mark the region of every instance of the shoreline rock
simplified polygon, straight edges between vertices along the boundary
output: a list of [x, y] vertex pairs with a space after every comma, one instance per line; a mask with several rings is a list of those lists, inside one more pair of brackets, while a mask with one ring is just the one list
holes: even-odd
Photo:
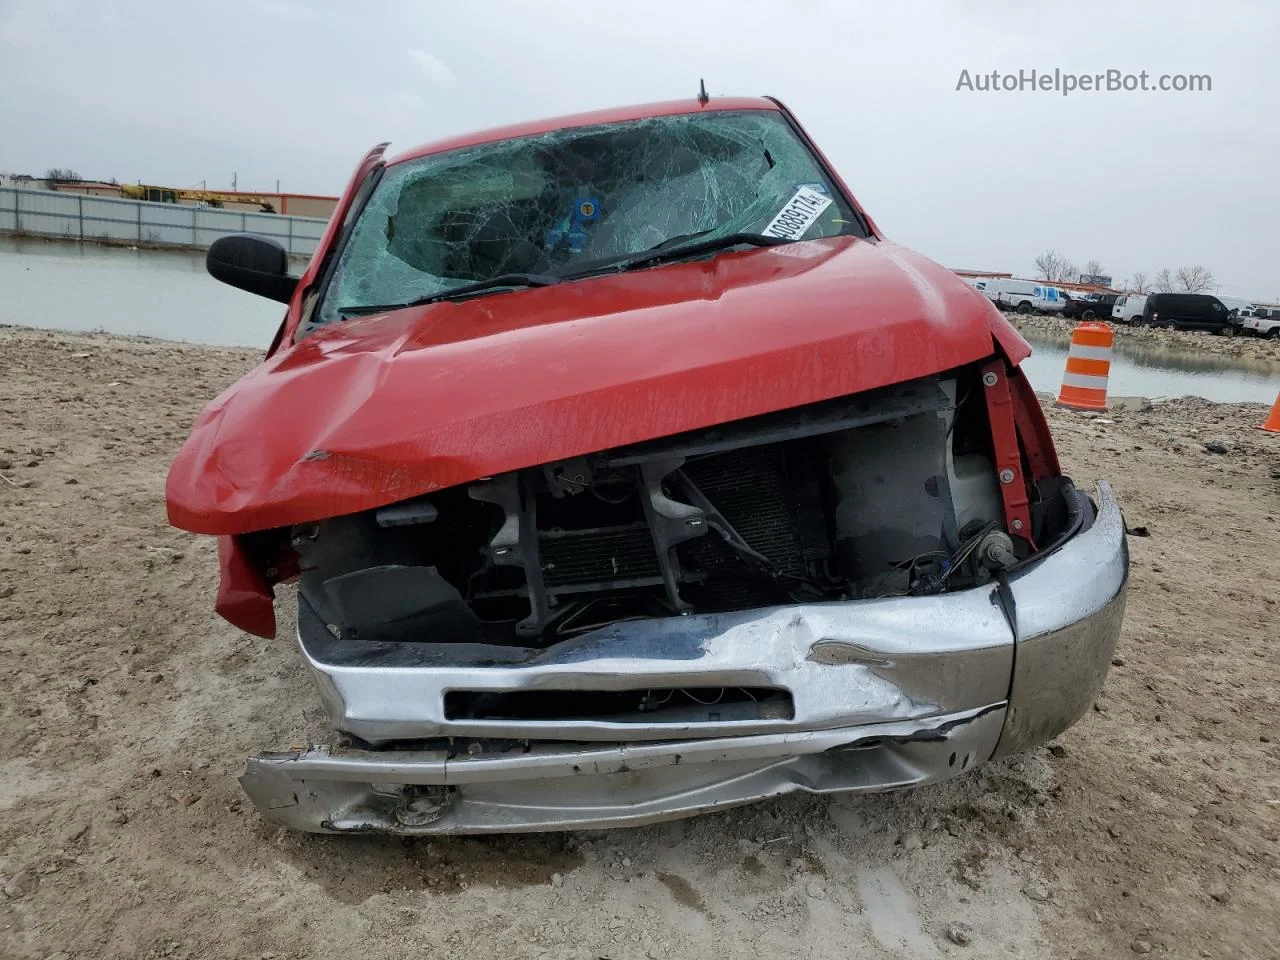
[[[1143, 327], [1137, 328], [1116, 322], [1110, 322], [1118, 343], [1128, 343], [1148, 345], [1186, 353], [1196, 357], [1203, 357], [1207, 354], [1242, 361], [1280, 367], [1280, 340], [1267, 340], [1249, 336], [1222, 336], [1203, 331], [1173, 331]], [[1033, 331], [1061, 338], [1064, 345], [1070, 341], [1071, 332], [1079, 321], [1047, 315], [1021, 315], [1005, 312], [1005, 317], [1021, 332]]]

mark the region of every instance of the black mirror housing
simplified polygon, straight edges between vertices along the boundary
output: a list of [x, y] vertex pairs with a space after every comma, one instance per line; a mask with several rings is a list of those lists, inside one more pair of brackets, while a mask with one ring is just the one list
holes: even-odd
[[206, 261], [207, 270], [214, 278], [237, 288], [283, 303], [289, 303], [299, 278], [288, 275], [288, 254], [284, 247], [275, 240], [249, 233], [240, 233], [217, 238], [207, 251]]

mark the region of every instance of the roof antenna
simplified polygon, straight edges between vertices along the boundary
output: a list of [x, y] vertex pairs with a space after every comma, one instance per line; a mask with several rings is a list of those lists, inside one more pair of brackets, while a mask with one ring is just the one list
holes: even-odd
[[706, 90], [704, 79], [700, 78], [700, 87], [697, 99], [700, 104], [705, 105], [709, 102], [709, 96]]

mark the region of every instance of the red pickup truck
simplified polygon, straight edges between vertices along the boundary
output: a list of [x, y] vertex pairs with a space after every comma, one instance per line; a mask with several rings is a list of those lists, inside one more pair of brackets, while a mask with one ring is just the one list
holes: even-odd
[[308, 831], [423, 834], [526, 831], [647, 823], [787, 793], [890, 790], [942, 780], [1054, 736], [1081, 717], [1102, 683], [1121, 624], [1128, 565], [1121, 512], [1105, 483], [1088, 495], [1063, 474], [1037, 400], [1019, 366], [1030, 348], [987, 299], [934, 262], [886, 239], [791, 113], [773, 99], [700, 99], [591, 113], [459, 137], [389, 157], [378, 146], [359, 164], [305, 273], [291, 277], [283, 249], [247, 234], [218, 240], [207, 256], [214, 277], [288, 305], [266, 361], [208, 405], [172, 466], [166, 490], [172, 524], [220, 538], [219, 613], [248, 632], [273, 637], [276, 586], [297, 583], [297, 641], [336, 731], [333, 743], [251, 757], [242, 784], [265, 818]]

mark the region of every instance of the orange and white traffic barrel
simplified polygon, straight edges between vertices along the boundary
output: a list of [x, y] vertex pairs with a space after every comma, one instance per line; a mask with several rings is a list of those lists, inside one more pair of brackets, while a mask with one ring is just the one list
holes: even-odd
[[1081, 323], [1074, 329], [1061, 388], [1057, 401], [1058, 405], [1080, 410], [1106, 410], [1106, 400], [1114, 334], [1112, 329], [1106, 322], [1090, 321]]
[[1278, 396], [1274, 404], [1267, 419], [1258, 429], [1273, 433], [1280, 434], [1280, 396]]

